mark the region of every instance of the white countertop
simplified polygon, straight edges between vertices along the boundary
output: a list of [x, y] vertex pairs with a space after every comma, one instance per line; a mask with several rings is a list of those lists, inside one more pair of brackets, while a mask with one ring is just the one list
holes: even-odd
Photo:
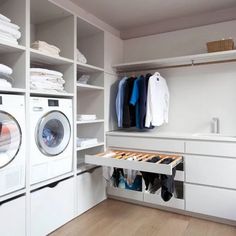
[[158, 133], [158, 132], [145, 131], [147, 132], [141, 131], [143, 132], [131, 131], [128, 130], [126, 131], [121, 130], [123, 131], [111, 131], [106, 133], [106, 135], [111, 136], [120, 136], [139, 137], [158, 138], [175, 139], [194, 140], [212, 141], [229, 142], [236, 142], [236, 136], [227, 136], [222, 134], [200, 133], [190, 134], [192, 133], [186, 133], [162, 132]]

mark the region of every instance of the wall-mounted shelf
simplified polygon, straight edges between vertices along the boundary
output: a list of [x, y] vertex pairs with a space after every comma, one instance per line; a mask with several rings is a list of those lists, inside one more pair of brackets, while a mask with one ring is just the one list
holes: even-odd
[[25, 51], [25, 47], [20, 45], [11, 44], [6, 42], [4, 42], [0, 40], [0, 53], [6, 53], [17, 52], [21, 52]]
[[105, 144], [104, 142], [99, 142], [99, 143], [92, 145], [84, 147], [79, 147], [78, 146], [77, 151], [80, 151], [92, 148], [102, 146], [106, 145]]
[[144, 61], [140, 61], [129, 63], [117, 64], [112, 67], [115, 68], [117, 72], [127, 72], [138, 71], [155, 69], [159, 69], [171, 67], [178, 67], [196, 65], [209, 64], [227, 62], [236, 61], [236, 50], [233, 50], [229, 51], [200, 54], [176, 57]]
[[40, 96], [45, 97], [43, 96], [49, 97], [47, 96], [54, 97], [64, 97], [68, 98], [69, 96], [69, 98], [74, 96], [74, 94], [72, 93], [55, 92], [40, 91], [32, 90], [31, 90], [30, 94], [31, 96], [33, 95]]
[[25, 93], [25, 89], [17, 88], [0, 88], [0, 93], [4, 93], [17, 94], [24, 94]]
[[77, 62], [77, 69], [79, 72], [86, 73], [91, 73], [104, 72], [104, 69], [100, 67], [95, 66], [87, 64], [85, 64]]
[[73, 62], [73, 60], [64, 57], [58, 56], [48, 55], [48, 54], [38, 51], [40, 50], [30, 49], [31, 63], [40, 63], [50, 65], [57, 65], [72, 64]]
[[87, 84], [85, 84], [77, 83], [77, 89], [80, 91], [95, 90], [104, 90], [104, 87], [98, 86]]
[[86, 121], [79, 121], [75, 122], [79, 125], [82, 124], [87, 124], [100, 123], [104, 123], [104, 119], [96, 119], [98, 120]]

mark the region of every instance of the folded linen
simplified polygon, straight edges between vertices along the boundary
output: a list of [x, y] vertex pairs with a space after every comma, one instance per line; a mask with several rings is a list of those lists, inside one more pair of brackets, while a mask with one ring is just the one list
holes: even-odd
[[0, 19], [3, 21], [7, 22], [11, 22], [11, 20], [4, 15], [0, 14]]
[[12, 35], [14, 38], [19, 39], [21, 38], [21, 35], [20, 31], [11, 27], [6, 26], [4, 23], [0, 22], [0, 34], [2, 33], [6, 33]]
[[1, 78], [0, 79], [0, 88], [12, 88], [12, 84], [6, 80]]
[[78, 114], [77, 116], [77, 120], [80, 121], [92, 121], [97, 119], [97, 116], [94, 114], [88, 115], [90, 114]]
[[0, 39], [1, 41], [5, 41], [7, 43], [14, 44], [18, 45], [18, 43], [17, 39], [12, 36], [12, 35], [5, 33], [1, 32], [3, 33], [0, 33]]
[[2, 73], [7, 75], [11, 75], [13, 72], [13, 70], [9, 67], [3, 64], [0, 64], [0, 73]]
[[78, 138], [77, 136], [76, 143], [77, 141], [77, 146], [80, 147], [85, 147], [91, 145], [97, 144], [98, 143], [98, 139], [96, 138]]
[[64, 84], [65, 84], [65, 80], [61, 78], [57, 78], [49, 76], [45, 76], [31, 75], [30, 80], [33, 82], [41, 82], [48, 81], [53, 83]]
[[63, 90], [64, 88], [62, 84], [47, 82], [30, 82], [31, 87], [34, 88], [39, 88], [50, 89], [54, 89]]
[[3, 79], [12, 84], [14, 83], [14, 81], [13, 77], [7, 74], [0, 72], [0, 78]]
[[86, 64], [87, 63], [87, 59], [86, 58], [79, 50], [78, 48], [77, 51], [77, 60], [78, 62]]
[[87, 84], [89, 79], [90, 79], [90, 75], [84, 75], [80, 76], [80, 78], [78, 79], [78, 83], [85, 84]]
[[51, 77], [51, 76], [55, 76], [55, 78], [59, 78], [63, 77], [63, 74], [62, 73], [58, 71], [50, 70], [42, 68], [30, 68], [30, 75], [44, 75], [48, 76], [47, 75]]
[[16, 30], [19, 30], [21, 28], [16, 24], [5, 21], [0, 18], [0, 25], [6, 25], [4, 26], [9, 27]]
[[59, 54], [61, 50], [57, 47], [53, 45], [49, 44], [48, 43], [44, 41], [38, 41], [40, 40], [34, 42], [34, 44], [33, 42], [31, 46], [32, 48], [43, 52], [46, 53], [59, 56]]

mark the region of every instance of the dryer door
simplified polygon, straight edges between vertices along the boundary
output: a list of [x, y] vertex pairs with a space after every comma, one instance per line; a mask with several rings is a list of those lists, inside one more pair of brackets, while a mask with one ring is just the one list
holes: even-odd
[[56, 111], [51, 111], [42, 117], [38, 123], [35, 136], [36, 142], [39, 149], [42, 153], [48, 156], [54, 156], [58, 155], [64, 151], [68, 145], [70, 141], [71, 135], [71, 127], [70, 123], [68, 119], [62, 112]]
[[19, 151], [21, 144], [22, 140], [22, 136], [21, 129], [17, 121], [13, 116], [6, 112], [2, 111], [0, 111], [0, 168], [1, 168], [9, 164], [16, 156]]

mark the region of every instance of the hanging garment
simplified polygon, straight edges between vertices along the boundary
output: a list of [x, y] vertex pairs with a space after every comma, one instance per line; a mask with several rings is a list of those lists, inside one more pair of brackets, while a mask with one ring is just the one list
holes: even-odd
[[119, 129], [120, 128], [122, 128], [123, 122], [123, 113], [124, 97], [125, 89], [127, 77], [125, 77], [121, 80], [120, 81], [118, 87], [118, 91], [116, 99], [116, 112], [118, 124]]
[[124, 96], [123, 113], [123, 128], [128, 128], [133, 127], [136, 125], [135, 116], [135, 107], [131, 105], [130, 104], [130, 100], [132, 93], [134, 82], [137, 78], [135, 77], [131, 77], [126, 80], [126, 82], [124, 92]]
[[157, 72], [154, 75], [149, 78], [148, 86], [147, 101], [147, 112], [146, 116], [145, 125], [146, 127], [150, 127], [151, 125], [156, 126], [160, 126], [164, 124], [162, 123], [168, 123], [169, 102], [169, 92], [168, 87], [164, 78]]
[[118, 187], [119, 186], [120, 176], [123, 176], [124, 177], [123, 169], [119, 168], [114, 168], [113, 174], [112, 175], [113, 185], [114, 187]]
[[[124, 169], [123, 171], [125, 176], [127, 185], [131, 187], [133, 184], [138, 173], [138, 171], [136, 170], [128, 169]], [[136, 157], [134, 156], [135, 157], [130, 157], [126, 159], [129, 161], [136, 161]]]

